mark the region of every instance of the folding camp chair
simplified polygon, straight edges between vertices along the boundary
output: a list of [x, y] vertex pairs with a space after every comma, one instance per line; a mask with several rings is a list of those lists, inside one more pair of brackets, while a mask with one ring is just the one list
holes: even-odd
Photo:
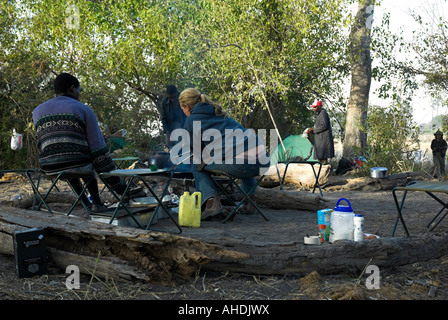
[[[212, 180], [222, 195], [223, 195], [229, 200], [230, 200], [234, 207], [231, 213], [224, 219], [224, 223], [230, 219], [231, 221], [238, 210], [246, 201], [251, 203], [259, 214], [268, 222], [268, 219], [261, 210], [256, 204], [250, 197], [254, 193], [256, 188], [261, 182], [264, 179], [265, 175], [263, 175], [257, 180], [255, 184], [249, 192], [244, 192], [238, 183], [239, 178], [233, 176], [221, 171], [211, 170], [203, 170], [208, 173], [209, 173]], [[237, 204], [233, 196], [234, 192], [233, 186], [240, 192], [243, 197]], [[227, 182], [222, 183], [223, 181], [222, 176], [227, 177]]]
[[[50, 173], [45, 172], [41, 170], [40, 171], [43, 176], [52, 181], [50, 188], [46, 191], [44, 195], [39, 191], [40, 178], [37, 186], [31, 178], [30, 181], [36, 196], [39, 198], [40, 202], [37, 206], [35, 210], [39, 211], [43, 204], [52, 215], [53, 213], [47, 202], [48, 197], [52, 191], [56, 186], [57, 182], [61, 180], [65, 180], [75, 194], [76, 195], [76, 199], [66, 214], [67, 216], [70, 215], [73, 210], [78, 203], [80, 201], [86, 211], [89, 211], [87, 205], [83, 202], [81, 198], [87, 189], [90, 184], [95, 178], [95, 172], [92, 165], [88, 165], [83, 167], [69, 169], [58, 172]], [[69, 180], [75, 178], [90, 178], [87, 183], [83, 187], [82, 191], [79, 195]]]

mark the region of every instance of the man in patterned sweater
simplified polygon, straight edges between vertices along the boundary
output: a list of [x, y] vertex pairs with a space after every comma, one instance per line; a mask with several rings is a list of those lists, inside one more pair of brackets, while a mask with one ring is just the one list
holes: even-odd
[[[53, 173], [69, 169], [88, 167], [93, 167], [97, 173], [112, 171], [117, 168], [111, 158], [94, 112], [90, 108], [79, 101], [81, 87], [77, 78], [67, 73], [62, 73], [54, 80], [54, 88], [56, 97], [38, 106], [33, 112], [33, 120], [37, 134], [37, 145], [40, 168], [47, 173]], [[91, 207], [91, 212], [100, 212], [106, 209], [100, 199], [97, 181], [93, 176], [94, 181], [90, 183], [88, 190], [92, 198], [92, 205], [84, 195], [82, 200]], [[119, 177], [109, 177], [107, 181], [118, 194], [122, 194], [125, 189], [125, 184]], [[81, 179], [71, 179], [70, 181], [79, 193], [82, 189]], [[132, 191], [134, 195], [143, 196], [141, 189]]]

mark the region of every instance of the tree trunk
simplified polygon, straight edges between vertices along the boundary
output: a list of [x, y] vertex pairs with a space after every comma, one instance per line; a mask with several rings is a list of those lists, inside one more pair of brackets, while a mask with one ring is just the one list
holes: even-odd
[[360, 156], [363, 152], [367, 142], [367, 135], [363, 128], [367, 118], [367, 114], [371, 79], [370, 34], [370, 25], [373, 13], [373, 5], [376, 0], [360, 0], [357, 13], [350, 35], [351, 49], [351, 84], [350, 95], [347, 110], [345, 135], [343, 153], [343, 157], [347, 158], [355, 155], [355, 152]]

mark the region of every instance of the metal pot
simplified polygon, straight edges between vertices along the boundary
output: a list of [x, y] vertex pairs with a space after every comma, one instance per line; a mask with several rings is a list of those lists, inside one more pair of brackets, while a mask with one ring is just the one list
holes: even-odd
[[370, 169], [370, 174], [371, 178], [378, 178], [383, 179], [381, 178], [386, 178], [388, 174], [388, 169], [383, 167], [374, 167]]

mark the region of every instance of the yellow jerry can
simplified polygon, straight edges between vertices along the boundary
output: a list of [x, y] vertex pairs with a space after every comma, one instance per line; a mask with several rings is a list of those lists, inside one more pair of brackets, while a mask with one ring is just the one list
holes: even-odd
[[188, 191], [183, 194], [180, 198], [179, 203], [179, 212], [178, 221], [180, 226], [189, 227], [200, 227], [201, 217], [201, 192], [194, 192], [191, 196]]

